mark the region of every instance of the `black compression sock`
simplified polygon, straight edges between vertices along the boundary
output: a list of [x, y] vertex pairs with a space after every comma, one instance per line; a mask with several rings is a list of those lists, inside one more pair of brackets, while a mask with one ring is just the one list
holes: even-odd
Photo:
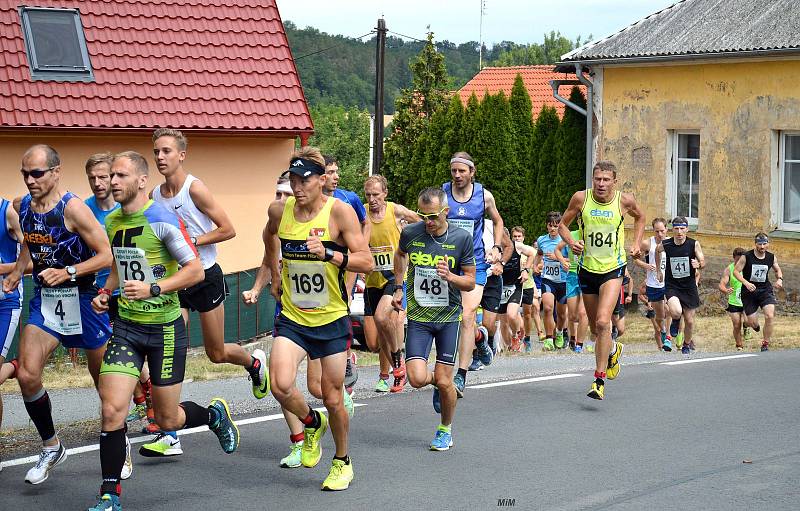
[[126, 455], [125, 428], [112, 431], [102, 431], [99, 440], [101, 464], [101, 471], [103, 478], [100, 493], [103, 494], [109, 493], [119, 496], [121, 491], [120, 482], [120, 476], [125, 461]]
[[350, 465], [350, 460], [349, 455], [346, 455], [343, 457], [334, 456], [334, 459], [342, 461], [346, 464], [344, 465]]
[[209, 408], [202, 406], [190, 401], [186, 401], [179, 404], [185, 411], [185, 422], [183, 429], [215, 424], [219, 420], [218, 413]]
[[494, 334], [490, 334], [488, 337], [488, 345], [493, 351], [495, 347], [495, 345]]
[[29, 401], [25, 400], [24, 404], [27, 411], [39, 434], [43, 441], [48, 441], [56, 436], [51, 411], [51, 404], [48, 393], [43, 390]]
[[321, 420], [319, 412], [314, 410], [309, 407], [309, 413], [306, 417], [301, 419], [301, 423], [302, 422], [306, 428], [313, 429], [318, 429], [321, 425]]

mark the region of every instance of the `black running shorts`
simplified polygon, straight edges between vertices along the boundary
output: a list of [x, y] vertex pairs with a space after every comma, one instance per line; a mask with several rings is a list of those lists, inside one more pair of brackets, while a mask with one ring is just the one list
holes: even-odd
[[313, 360], [345, 352], [350, 344], [353, 335], [351, 321], [349, 316], [344, 316], [330, 323], [317, 327], [312, 327], [301, 325], [287, 318], [282, 314], [275, 320], [273, 338], [284, 337], [301, 347], [307, 354], [309, 359]]
[[756, 313], [759, 308], [763, 308], [767, 305], [773, 305], [777, 303], [772, 287], [766, 288], [756, 288], [755, 292], [750, 292], [742, 285], [741, 298], [745, 315], [749, 316]]
[[193, 286], [178, 292], [179, 299], [181, 308], [192, 310], [202, 313], [211, 311], [223, 304], [226, 297], [229, 293], [224, 277], [224, 275], [219, 265], [215, 263], [214, 265], [205, 270], [205, 276], [204, 280]]
[[494, 313], [498, 313], [500, 306], [502, 292], [503, 282], [501, 275], [489, 275], [484, 287], [481, 302], [481, 307], [486, 311]]

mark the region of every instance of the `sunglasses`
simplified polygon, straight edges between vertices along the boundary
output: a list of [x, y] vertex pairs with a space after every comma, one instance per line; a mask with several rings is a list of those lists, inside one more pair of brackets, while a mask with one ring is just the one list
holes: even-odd
[[422, 220], [427, 222], [436, 220], [441, 213], [443, 213], [447, 208], [448, 207], [444, 207], [437, 213], [425, 214], [418, 211], [416, 211], [416, 213]]
[[49, 168], [43, 169], [34, 169], [29, 171], [23, 170], [25, 169], [20, 169], [21, 174], [22, 174], [24, 179], [31, 177], [35, 179], [38, 179], [44, 176], [46, 173], [52, 171], [59, 166], [54, 166]]

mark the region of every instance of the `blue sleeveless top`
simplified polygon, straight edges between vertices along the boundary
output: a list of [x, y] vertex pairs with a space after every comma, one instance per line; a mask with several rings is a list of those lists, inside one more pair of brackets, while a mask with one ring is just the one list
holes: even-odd
[[442, 189], [446, 192], [450, 209], [447, 216], [448, 222], [452, 225], [468, 230], [471, 225], [471, 234], [473, 239], [474, 255], [476, 263], [480, 265], [485, 262], [485, 250], [483, 240], [485, 209], [484, 190], [481, 184], [477, 182], [473, 183], [473, 191], [472, 195], [468, 201], [463, 203], [456, 200], [452, 193], [452, 182], [443, 183]]
[[[64, 211], [69, 200], [74, 199], [81, 200], [71, 192], [66, 192], [53, 209], [44, 213], [35, 213], [31, 207], [31, 196], [27, 195], [22, 199], [20, 210], [20, 222], [24, 238], [30, 251], [33, 263], [33, 280], [36, 287], [42, 287], [38, 275], [41, 271], [47, 268], [56, 268], [61, 269], [87, 260], [93, 256], [93, 252], [79, 235], [68, 230], [64, 223]], [[93, 286], [95, 275], [91, 274], [77, 277], [77, 284], [80, 289], [87, 289]], [[75, 285], [69, 281], [65, 281], [60, 287], [69, 287]]]
[[[17, 240], [13, 239], [7, 228], [6, 218], [7, 208], [12, 207], [10, 202], [4, 199], [0, 199], [0, 262], [5, 263], [16, 263], [20, 248], [20, 245]], [[4, 295], [0, 294], [0, 310], [20, 309], [22, 304], [22, 280], [16, 290], [10, 293]]]

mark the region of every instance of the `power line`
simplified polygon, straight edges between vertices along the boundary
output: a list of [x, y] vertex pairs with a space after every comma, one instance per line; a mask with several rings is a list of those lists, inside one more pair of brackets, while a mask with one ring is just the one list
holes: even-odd
[[389, 30], [386, 30], [391, 34], [421, 42], [427, 42], [427, 40], [425, 39], [421, 39], [411, 36], [406, 35]]
[[376, 32], [373, 30], [361, 36], [350, 38], [346, 38], [342, 41], [328, 47], [294, 58], [295, 62], [296, 61], [304, 58], [322, 53], [337, 47], [347, 42], [347, 39], [354, 39], [359, 40]]

